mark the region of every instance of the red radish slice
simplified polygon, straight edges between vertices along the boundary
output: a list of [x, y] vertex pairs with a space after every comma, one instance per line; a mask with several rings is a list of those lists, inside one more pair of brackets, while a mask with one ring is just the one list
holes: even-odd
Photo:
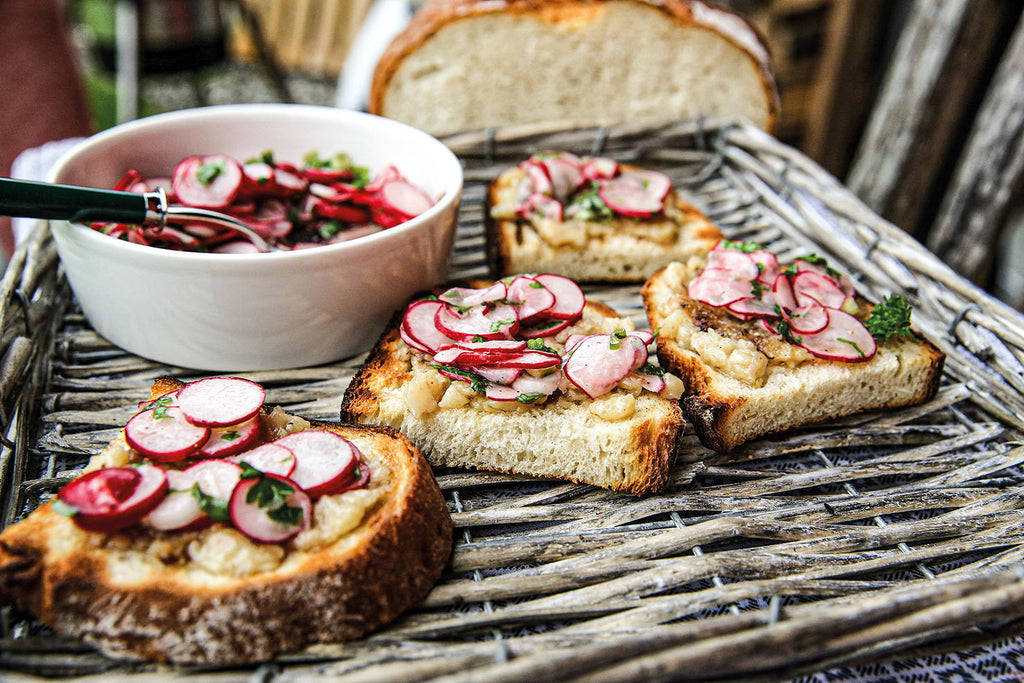
[[499, 281], [490, 286], [482, 288], [472, 288], [454, 287], [447, 290], [439, 296], [441, 300], [449, 304], [460, 307], [469, 307], [505, 299], [507, 295], [507, 288], [505, 283]]
[[464, 351], [455, 361], [446, 362], [439, 359], [440, 354], [434, 356], [436, 361], [448, 364], [453, 363], [464, 366], [468, 365], [477, 366], [482, 365], [498, 368], [539, 369], [558, 366], [562, 358], [556, 354], [539, 351], [529, 351], [510, 354], [489, 354]]
[[664, 208], [663, 199], [639, 185], [631, 182], [624, 182], [619, 178], [602, 182], [598, 191], [599, 196], [611, 210], [621, 215], [631, 217], [647, 217], [659, 212]]
[[802, 271], [792, 278], [794, 297], [798, 306], [805, 306], [809, 304], [819, 304], [827, 308], [837, 309], [841, 308], [846, 299], [846, 295], [838, 284], [831, 278], [812, 271]]
[[760, 321], [763, 328], [769, 332], [773, 334], [778, 335], [779, 333], [774, 320], [770, 320], [762, 317]]
[[416, 344], [409, 344], [415, 348], [417, 344], [429, 353], [436, 353], [441, 346], [453, 343], [453, 339], [442, 332], [438, 329], [435, 322], [437, 312], [445, 306], [443, 302], [431, 300], [423, 300], [412, 303], [407, 309], [402, 322], [402, 329]]
[[562, 320], [553, 319], [539, 322], [525, 327], [521, 327], [517, 333], [520, 338], [525, 339], [543, 338], [552, 337], [570, 326], [574, 321], [570, 319]]
[[490, 340], [481, 342], [463, 341], [457, 341], [441, 347], [438, 351], [442, 351], [448, 348], [454, 348], [471, 351], [517, 352], [526, 349], [528, 343], [524, 340]]
[[837, 278], [835, 270], [831, 273], [822, 266], [808, 262], [798, 257], [794, 262], [797, 273], [808, 271], [820, 274], [836, 282], [848, 297], [854, 296], [855, 292], [855, 288], [852, 280], [846, 274], [838, 274]]
[[403, 325], [400, 325], [399, 332], [401, 340], [405, 342], [409, 346], [414, 349], [423, 353], [428, 353], [432, 355], [433, 351], [410, 336], [403, 321]]
[[338, 170], [330, 168], [322, 168], [309, 167], [301, 169], [302, 175], [311, 182], [332, 184], [333, 183], [351, 179], [353, 175], [351, 169], [342, 170]]
[[578, 165], [570, 160], [559, 157], [545, 159], [540, 162], [546, 169], [552, 184], [552, 193], [554, 198], [563, 203], [583, 184], [584, 180], [583, 176]]
[[877, 346], [875, 339], [863, 324], [855, 317], [840, 310], [823, 308], [829, 319], [828, 325], [818, 333], [810, 335], [801, 335], [799, 344], [815, 356], [823, 359], [850, 363], [870, 360], [876, 354]]
[[336, 204], [325, 201], [318, 201], [312, 205], [312, 212], [315, 217], [341, 221], [351, 223], [364, 223], [370, 221], [370, 215], [366, 210], [360, 207], [341, 204]]
[[388, 183], [394, 180], [398, 180], [402, 178], [400, 171], [393, 165], [388, 165], [381, 169], [371, 182], [366, 185], [365, 190], [369, 193], [377, 193]]
[[358, 467], [353, 473], [353, 477], [349, 483], [342, 485], [330, 495], [335, 495], [349, 491], [363, 488], [367, 486], [371, 479], [371, 471], [369, 466], [360, 459]]
[[646, 346], [650, 345], [654, 340], [654, 336], [652, 332], [648, 330], [636, 330], [628, 332], [629, 335], [637, 338]]
[[131, 169], [115, 183], [112, 189], [120, 191], [127, 191], [137, 184], [143, 181], [141, 174], [137, 170]]
[[520, 375], [515, 381], [511, 383], [512, 388], [521, 394], [539, 394], [550, 395], [554, 393], [559, 387], [562, 377], [560, 372], [553, 372], [542, 377], [536, 377], [527, 373]]
[[783, 311], [788, 310], [792, 310], [798, 307], [792, 288], [791, 279], [786, 274], [779, 274], [776, 278], [772, 287], [772, 293], [777, 303]]
[[267, 187], [267, 191], [282, 196], [287, 196], [303, 192], [307, 189], [309, 182], [298, 173], [278, 165], [275, 171], [272, 183]]
[[672, 185], [670, 178], [662, 172], [651, 170], [630, 170], [621, 172], [615, 181], [634, 185], [642, 189], [648, 194], [661, 202], [665, 199], [671, 189]]
[[546, 168], [542, 165], [531, 159], [520, 163], [519, 168], [525, 171], [532, 185], [532, 193], [546, 194], [550, 196], [553, 192], [553, 186], [549, 175]]
[[[241, 481], [232, 494], [229, 503], [229, 510], [232, 522], [239, 531], [256, 542], [277, 543], [287, 540], [309, 526], [312, 506], [309, 496], [292, 480], [272, 474], [265, 474], [258, 478], [246, 479]], [[254, 487], [273, 485], [286, 496], [282, 508], [298, 509], [299, 521], [295, 524], [284, 523], [271, 517], [276, 512], [259, 505], [254, 495], [250, 497], [250, 492]]]
[[215, 377], [193, 381], [178, 391], [178, 404], [186, 418], [195, 425], [218, 427], [233, 425], [247, 420], [257, 415], [264, 403], [266, 394], [263, 387], [252, 381], [235, 377]]
[[514, 337], [519, 327], [518, 315], [514, 307], [503, 304], [494, 306], [486, 305], [474, 306], [462, 314], [448, 306], [439, 307], [435, 315], [435, 324], [440, 332], [455, 340], [472, 341], [477, 338], [488, 339], [508, 339]]
[[588, 335], [571, 334], [567, 337], [564, 343], [565, 352], [568, 353], [572, 351], [579, 343], [586, 339]]
[[[479, 375], [487, 381], [498, 384], [510, 385], [523, 374], [522, 368], [502, 368], [471, 366], [465, 366], [465, 370]], [[464, 380], [467, 378], [459, 378]]]
[[514, 304], [518, 301], [518, 316], [521, 324], [529, 324], [544, 317], [547, 311], [555, 305], [555, 296], [541, 283], [534, 278], [523, 276], [517, 276], [508, 286], [507, 299]]
[[767, 290], [761, 293], [761, 298], [754, 298], [744, 299], [728, 304], [728, 310], [744, 319], [748, 319], [753, 317], [776, 316], [776, 300], [769, 290]]
[[200, 447], [198, 455], [202, 457], [213, 458], [223, 458], [249, 449], [258, 437], [260, 430], [260, 418], [256, 416], [238, 424], [216, 428], [212, 428], [210, 436], [204, 444]]
[[730, 278], [707, 277], [702, 275], [691, 280], [688, 286], [688, 297], [711, 306], [726, 306], [742, 300], [753, 298], [750, 281]]
[[296, 459], [296, 466], [290, 477], [312, 498], [331, 493], [336, 488], [348, 480], [357, 462], [357, 450], [350, 441], [333, 432], [325, 430], [307, 430], [288, 435], [273, 442], [292, 451]]
[[256, 469], [269, 474], [276, 474], [281, 476], [290, 477], [296, 466], [296, 459], [291, 450], [275, 442], [270, 442], [228, 458], [231, 462], [240, 464], [244, 462]]
[[817, 304], [811, 304], [799, 307], [791, 311], [786, 317], [792, 331], [799, 334], [815, 334], [822, 331], [829, 324], [830, 318], [825, 308]]
[[216, 209], [228, 207], [235, 199], [243, 183], [243, 173], [241, 165], [235, 160], [224, 155], [191, 156], [179, 162], [173, 173], [173, 188], [178, 200], [193, 207]]
[[746, 280], [756, 280], [760, 273], [757, 263], [751, 255], [735, 249], [717, 247], [709, 253], [705, 270], [716, 269], [722, 269], [729, 272], [733, 277]]
[[637, 372], [638, 379], [640, 383], [641, 387], [653, 393], [660, 393], [666, 388], [666, 383], [663, 377], [659, 375], [641, 373]]
[[169, 487], [166, 495], [153, 510], [142, 519], [143, 523], [155, 529], [163, 531], [194, 530], [208, 526], [212, 521], [200, 506], [199, 500], [192, 490], [196, 483], [191, 476], [184, 471], [167, 470], [166, 475]]
[[570, 279], [559, 275], [551, 274], [539, 274], [533, 277], [555, 295], [555, 304], [546, 313], [547, 317], [563, 320], [575, 320], [581, 315], [586, 303], [585, 295], [577, 283]]
[[145, 410], [159, 406], [169, 407], [170, 406], [176, 406], [176, 403], [178, 391], [176, 390], [162, 395], [155, 398], [139, 402], [138, 407], [139, 410]]
[[433, 206], [433, 202], [428, 195], [418, 188], [405, 180], [396, 179], [385, 184], [380, 191], [382, 199], [386, 208], [411, 218], [419, 215], [427, 211]]
[[517, 214], [529, 218], [534, 216], [538, 216], [555, 221], [562, 221], [564, 218], [564, 209], [563, 204], [556, 199], [545, 194], [535, 192], [527, 197], [527, 199], [517, 207]]
[[619, 163], [613, 159], [605, 157], [592, 157], [585, 162], [581, 168], [581, 172], [586, 180], [600, 180], [613, 178], [619, 173]]
[[54, 506], [59, 513], [70, 515], [77, 526], [88, 531], [115, 532], [138, 522], [159, 504], [167, 492], [168, 482], [163, 470], [153, 465], [145, 464], [136, 467], [119, 467], [98, 469], [72, 481], [59, 492]]
[[125, 439], [130, 447], [158, 462], [171, 462], [181, 460], [196, 452], [210, 438], [210, 428], [196, 425], [188, 421], [179, 407], [169, 406], [142, 411], [128, 421], [125, 428]]
[[756, 279], [763, 284], [770, 286], [774, 284], [775, 280], [780, 273], [781, 269], [778, 259], [774, 253], [764, 250], [759, 250], [749, 254], [750, 258], [753, 260], [760, 271]]
[[516, 389], [508, 386], [495, 384], [487, 387], [485, 391], [485, 395], [489, 400], [504, 402], [516, 400], [520, 394]]
[[258, 194], [268, 187], [274, 182], [275, 172], [274, 167], [269, 164], [261, 162], [248, 162], [242, 165], [242, 170], [244, 177], [244, 191], [249, 194]]
[[612, 335], [596, 334], [588, 337], [579, 343], [568, 357], [563, 366], [563, 373], [566, 378], [591, 398], [596, 398], [609, 392], [637, 367], [637, 358], [642, 358], [641, 365], [647, 357], [646, 347], [635, 337], [628, 337], [619, 340], [618, 348], [612, 348]]
[[225, 459], [212, 459], [199, 462], [183, 470], [198, 484], [201, 491], [206, 495], [226, 503], [241, 477], [242, 469], [239, 464]]

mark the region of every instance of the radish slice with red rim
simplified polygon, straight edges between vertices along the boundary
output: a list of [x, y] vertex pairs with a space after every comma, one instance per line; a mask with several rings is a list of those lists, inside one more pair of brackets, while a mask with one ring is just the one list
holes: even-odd
[[520, 327], [517, 336], [523, 339], [531, 339], [552, 337], [570, 326], [574, 321], [568, 319], [564, 320], [552, 319], [535, 323], [529, 326]]
[[333, 432], [325, 430], [308, 430], [287, 435], [273, 442], [292, 451], [296, 460], [296, 466], [290, 477], [312, 498], [328, 494], [351, 478], [352, 469], [356, 466], [358, 451], [350, 441]]
[[190, 156], [178, 163], [173, 174], [173, 188], [178, 200], [193, 207], [213, 209], [222, 209], [229, 206], [235, 199], [243, 183], [243, 173], [241, 165], [233, 158], [222, 155]]
[[829, 324], [830, 318], [825, 308], [818, 304], [809, 304], [797, 308], [789, 312], [785, 317], [792, 331], [799, 334], [814, 334], [822, 331]]
[[692, 279], [688, 286], [688, 296], [702, 303], [716, 307], [727, 306], [739, 301], [753, 298], [751, 291], [751, 281], [732, 278], [709, 277], [702, 275]]
[[599, 180], [610, 179], [616, 176], [619, 171], [619, 165], [616, 160], [606, 157], [591, 157], [582, 165], [581, 170], [583, 177], [587, 180]]
[[421, 190], [405, 180], [397, 179], [385, 184], [380, 191], [382, 199], [386, 208], [411, 218], [419, 215], [430, 209], [433, 205], [433, 201]]
[[610, 391], [638, 366], [638, 359], [641, 366], [648, 356], [646, 346], [636, 337], [625, 336], [617, 341], [613, 335], [603, 334], [589, 335], [577, 345], [565, 361], [563, 367], [563, 375], [590, 398], [596, 398]]
[[244, 535], [257, 542], [278, 543], [288, 540], [309, 526], [312, 507], [310, 498], [295, 481], [277, 475], [260, 473], [256, 470], [246, 471], [243, 479], [233, 491], [228, 505], [232, 523]]
[[353, 478], [347, 483], [342, 485], [337, 489], [330, 494], [337, 495], [352, 490], [364, 488], [371, 482], [371, 470], [368, 464], [360, 459], [357, 469], [353, 473]]
[[555, 199], [563, 203], [583, 184], [584, 178], [577, 163], [563, 157], [545, 158], [540, 162], [546, 169], [552, 185], [552, 194]]
[[488, 386], [485, 390], [485, 395], [488, 399], [501, 402], [516, 401], [520, 394], [517, 390], [509, 386], [493, 384]]
[[756, 280], [761, 273], [757, 263], [751, 255], [736, 249], [717, 247], [709, 252], [705, 270], [720, 269], [729, 273], [732, 277], [744, 280]]
[[545, 194], [535, 192], [517, 207], [517, 214], [526, 217], [538, 216], [555, 221], [562, 221], [564, 218], [564, 205], [555, 198]]
[[259, 415], [237, 424], [224, 427], [212, 428], [210, 435], [206, 442], [201, 446], [197, 455], [209, 458], [223, 458], [241, 452], [250, 448], [259, 436], [261, 421], [260, 423]]
[[728, 304], [727, 308], [731, 312], [745, 319], [756, 317], [776, 316], [776, 301], [770, 290], [762, 291], [760, 298], [753, 298], [744, 299]]
[[168, 482], [164, 471], [155, 465], [143, 464], [136, 467], [118, 467], [95, 470], [76, 479], [61, 489], [53, 505], [56, 511], [71, 518], [76, 525], [85, 530], [112, 533], [137, 523], [163, 500], [168, 488]]
[[759, 273], [756, 279], [760, 282], [770, 287], [774, 284], [775, 280], [781, 271], [781, 267], [777, 257], [771, 252], [764, 250], [761, 250], [750, 253], [749, 255], [759, 269]]
[[264, 404], [266, 394], [263, 387], [252, 381], [235, 377], [212, 377], [191, 382], [179, 390], [177, 402], [182, 412], [189, 421], [197, 425], [213, 427], [219, 427], [237, 424], [256, 416]]
[[453, 348], [471, 351], [517, 352], [527, 348], [527, 342], [524, 340], [489, 340], [484, 342], [461, 341], [455, 341], [447, 345], [440, 347], [439, 351], [449, 348]]
[[125, 439], [130, 447], [158, 462], [171, 462], [184, 459], [196, 452], [209, 439], [211, 431], [208, 427], [195, 425], [188, 421], [179, 407], [173, 406], [159, 406], [139, 413], [129, 420], [125, 427]]
[[548, 317], [563, 320], [575, 320], [581, 315], [586, 303], [585, 295], [577, 283], [570, 279], [559, 275], [545, 273], [534, 276], [535, 280], [545, 286], [555, 297], [555, 304], [545, 312]]
[[532, 187], [532, 193], [551, 195], [553, 191], [553, 187], [551, 179], [546, 168], [542, 165], [531, 159], [520, 163], [518, 167], [525, 172], [531, 183]]
[[413, 341], [409, 345], [422, 351], [433, 354], [443, 345], [451, 344], [454, 340], [439, 330], [436, 324], [436, 313], [446, 305], [440, 301], [430, 300], [422, 300], [413, 303], [407, 308], [401, 326], [401, 331], [410, 338], [406, 342]]
[[171, 469], [166, 471], [168, 490], [166, 496], [142, 519], [143, 523], [152, 528], [163, 531], [181, 531], [196, 530], [211, 524], [213, 520], [202, 510], [199, 499], [192, 490], [196, 483], [193, 478], [185, 472]]
[[487, 287], [479, 288], [452, 287], [441, 294], [438, 298], [445, 303], [462, 308], [472, 307], [481, 304], [498, 301], [507, 298], [507, 288], [504, 282], [499, 281]]
[[792, 310], [798, 307], [793, 291], [790, 278], [784, 274], [779, 274], [776, 278], [772, 287], [772, 293], [777, 303], [783, 311], [788, 310]]
[[239, 481], [242, 473], [242, 467], [237, 463], [224, 459], [203, 460], [183, 470], [190, 475], [205, 495], [222, 501], [226, 503], [231, 493]]
[[518, 315], [514, 307], [506, 304], [494, 305], [482, 304], [460, 313], [449, 306], [440, 306], [435, 315], [435, 325], [441, 333], [456, 340], [471, 341], [478, 339], [508, 339], [514, 337], [519, 327]]
[[270, 442], [231, 457], [229, 461], [240, 464], [245, 462], [251, 467], [269, 474], [276, 474], [281, 476], [290, 477], [296, 466], [296, 459], [292, 451], [276, 442]]
[[795, 300], [798, 306], [805, 306], [809, 304], [819, 304], [827, 308], [837, 309], [841, 308], [846, 299], [846, 295], [837, 282], [829, 277], [813, 271], [808, 270], [797, 273], [792, 279], [792, 284]]
[[824, 359], [849, 363], [869, 361], [877, 352], [877, 342], [860, 320], [853, 316], [840, 310], [823, 308], [829, 319], [827, 326], [816, 334], [804, 335], [799, 336], [799, 345], [817, 357]]
[[540, 377], [536, 377], [527, 373], [520, 375], [511, 385], [514, 389], [522, 395], [542, 394], [546, 396], [552, 394], [558, 390], [562, 377], [560, 372], [554, 372]]
[[[465, 366], [464, 369], [478, 375], [490, 383], [510, 385], [523, 374], [522, 368], [504, 368], [473, 366]], [[468, 381], [468, 378], [462, 377], [458, 378], [464, 381]]]
[[621, 215], [631, 217], [648, 217], [663, 210], [663, 198], [636, 183], [622, 181], [623, 175], [617, 178], [601, 182], [598, 191], [599, 196], [611, 210]]
[[506, 298], [513, 304], [518, 306], [519, 323], [527, 325], [544, 317], [547, 311], [555, 305], [555, 295], [542, 284], [533, 277], [517, 276], [509, 283]]
[[653, 393], [660, 393], [666, 388], [666, 383], [662, 375], [648, 374], [636, 371], [634, 373], [642, 388]]
[[615, 181], [620, 183], [633, 185], [641, 189], [646, 193], [661, 202], [666, 198], [671, 189], [672, 185], [670, 178], [662, 172], [651, 170], [634, 170], [626, 170], [619, 174]]

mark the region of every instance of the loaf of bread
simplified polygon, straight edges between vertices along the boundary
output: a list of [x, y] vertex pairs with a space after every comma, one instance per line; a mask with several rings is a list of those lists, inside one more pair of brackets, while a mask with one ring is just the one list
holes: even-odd
[[[814, 422], [881, 408], [892, 408], [922, 403], [937, 392], [945, 355], [903, 324], [902, 331], [878, 342], [861, 323], [870, 319], [874, 306], [848, 290], [846, 298], [839, 296], [827, 327], [812, 335], [794, 331], [811, 315], [821, 315], [815, 302], [804, 308], [787, 305], [781, 318], [782, 306], [772, 299], [760, 313], [752, 302], [768, 301], [773, 289], [768, 284], [753, 287], [764, 299], [746, 298], [740, 317], [726, 308], [693, 298], [693, 280], [706, 264], [699, 258], [687, 263], [673, 263], [654, 274], [641, 290], [650, 325], [658, 330], [657, 351], [661, 364], [680, 376], [686, 385], [682, 401], [686, 417], [706, 447], [725, 452], [749, 440]], [[712, 286], [697, 290], [699, 296], [718, 297], [718, 304], [734, 295], [720, 296], [730, 286], [712, 276], [721, 274], [717, 268], [703, 270], [711, 277]], [[815, 276], [805, 276], [807, 280], [826, 281]], [[842, 331], [832, 331], [842, 323]], [[816, 323], [809, 330], [825, 324]]]
[[369, 101], [369, 112], [403, 121], [436, 135], [518, 124], [552, 122], [581, 126], [705, 117], [739, 118], [771, 131], [778, 113], [779, 103], [767, 48], [755, 30], [737, 14], [694, 0], [435, 0], [414, 16], [408, 27], [388, 47], [375, 69]]
[[[81, 639], [113, 657], [220, 666], [265, 660], [317, 643], [355, 639], [395, 618], [429, 593], [447, 561], [451, 546], [451, 521], [438, 485], [420, 452], [405, 437], [389, 428], [310, 422], [276, 408], [259, 413], [259, 436], [251, 446], [318, 429], [342, 436], [358, 449], [368, 482], [358, 489], [314, 498], [306, 528], [285, 542], [256, 542], [227, 521], [199, 524], [177, 531], [156, 531], [155, 510], [141, 521], [115, 531], [85, 530], [58, 497], [0, 533], [0, 601], [30, 612], [63, 636]], [[91, 474], [155, 467], [129, 445], [122, 431], [65, 490]], [[162, 379], [153, 386], [153, 398], [172, 395], [182, 384]], [[197, 462], [194, 458], [162, 466], [168, 470]], [[254, 459], [252, 449], [237, 456], [238, 460]]]
[[[455, 342], [439, 340], [427, 351], [408, 344], [408, 314], [387, 329], [346, 391], [341, 412], [342, 420], [394, 427], [407, 435], [435, 467], [471, 468], [562, 479], [639, 494], [661, 491], [666, 486], [684, 421], [676, 398], [681, 388], [677, 378], [667, 376], [654, 385], [646, 383], [658, 369], [646, 366], [649, 337], [633, 331], [633, 323], [600, 302], [590, 301], [570, 325], [549, 336], [533, 338], [554, 357], [546, 375], [533, 376], [526, 371], [509, 387], [484, 380], [474, 372], [471, 381], [460, 381], [459, 369], [441, 364]], [[583, 352], [573, 345], [588, 337], [598, 353], [609, 351], [614, 357], [593, 362], [599, 372], [616, 363], [614, 355], [637, 352], [642, 357], [628, 363], [597, 392], [581, 379], [582, 389], [566, 380], [574, 371], [569, 350], [581, 361]], [[505, 392], [528, 381], [527, 393]], [[532, 388], [545, 380], [553, 382], [550, 389]], [[517, 334], [496, 343], [514, 345]]]
[[706, 253], [723, 238], [720, 231], [678, 193], [664, 173], [621, 165], [608, 157], [582, 158], [565, 152], [542, 152], [501, 173], [490, 185], [485, 220], [487, 251], [493, 273], [500, 278], [511, 273], [536, 272], [556, 273], [584, 283], [604, 282], [641, 283], [657, 270], [670, 263]]

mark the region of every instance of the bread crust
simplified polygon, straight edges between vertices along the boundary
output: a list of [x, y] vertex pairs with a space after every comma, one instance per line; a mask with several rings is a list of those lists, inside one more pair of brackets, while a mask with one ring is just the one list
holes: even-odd
[[[657, 352], [660, 364], [682, 378], [687, 387], [681, 401], [685, 415], [704, 445], [720, 452], [726, 452], [751, 439], [785, 431], [812, 423], [876, 409], [901, 407], [923, 403], [935, 396], [941, 381], [945, 355], [929, 341], [915, 332], [912, 337], [895, 337], [880, 345], [874, 358], [864, 363], [849, 363], [814, 359], [788, 372], [792, 380], [800, 383], [801, 389], [782, 392], [776, 388], [740, 386], [719, 370], [710, 366], [696, 353], [685, 348], [667, 333], [657, 337]], [[642, 296], [649, 321], [654, 328], [661, 327], [674, 309], [682, 310], [696, 329], [713, 328], [715, 319], [721, 315], [706, 305], [689, 298], [668, 273], [677, 263], [656, 272], [642, 288]], [[745, 325], [734, 320], [736, 328]]]
[[505, 13], [534, 17], [540, 21], [570, 25], [586, 21], [597, 13], [606, 2], [634, 2], [656, 9], [678, 23], [714, 31], [746, 55], [755, 67], [766, 97], [767, 119], [760, 124], [768, 133], [773, 131], [779, 115], [780, 99], [771, 66], [770, 50], [765, 39], [753, 25], [738, 14], [695, 0], [500, 0], [434, 0], [414, 15], [408, 26], [395, 38], [382, 55], [374, 72], [368, 103], [368, 112], [386, 116], [386, 99], [391, 82], [403, 60], [444, 27], [454, 22], [494, 13]]
[[[486, 253], [491, 272], [497, 277], [526, 272], [546, 272], [560, 274], [583, 283], [642, 283], [657, 269], [673, 261], [685, 260], [695, 255], [703, 256], [723, 238], [722, 232], [695, 207], [684, 200], [676, 190], [671, 190], [664, 203], [672, 210], [649, 219], [618, 219], [629, 223], [629, 231], [619, 230], [616, 238], [623, 241], [610, 246], [601, 239], [590, 239], [583, 248], [571, 244], [555, 246], [537, 239], [527, 240], [524, 233], [536, 231], [526, 218], [509, 219], [494, 217], [494, 208], [502, 204], [502, 195], [515, 191], [511, 186], [519, 176], [518, 168], [513, 167], [500, 174], [489, 186], [485, 201], [484, 229]], [[663, 223], [674, 223], [679, 233], [672, 244], [661, 244], [642, 235], [647, 225], [655, 232]], [[621, 165], [623, 172], [644, 170], [634, 165]]]
[[[426, 596], [440, 575], [451, 551], [451, 520], [439, 488], [423, 456], [403, 435], [384, 427], [311, 422], [311, 426], [374, 445], [374, 455], [387, 467], [392, 478], [387, 498], [355, 530], [326, 547], [307, 552], [293, 551], [276, 570], [243, 577], [208, 576], [200, 581], [173, 565], [156, 570], [152, 562], [136, 575], [129, 575], [99, 534], [82, 531], [47, 503], [0, 535], [0, 601], [30, 612], [64, 636], [82, 639], [114, 657], [210, 665], [225, 665], [260, 661], [314, 644], [355, 639], [396, 618], [400, 613]], [[153, 386], [157, 396], [176, 383], [164, 380]], [[136, 533], [156, 533], [139, 528]]]
[[[341, 407], [341, 420], [366, 424], [402, 420], [401, 429], [419, 446], [433, 466], [478, 468], [509, 473], [556, 477], [579, 483], [587, 483], [640, 495], [662, 491], [667, 484], [684, 423], [682, 412], [677, 402], [650, 393], [642, 407], [649, 411], [640, 418], [618, 423], [615, 441], [618, 453], [590, 453], [588, 457], [605, 458], [618, 476], [598, 479], [581, 474], [574, 464], [558, 454], [568, 451], [568, 443], [550, 442], [542, 464], [535, 462], [527, 467], [496, 467], [484, 451], [504, 448], [511, 449], [517, 444], [488, 444], [499, 425], [517, 417], [480, 411], [469, 407], [444, 409], [440, 418], [436, 415], [416, 418], [407, 414], [382, 416], [383, 394], [406, 387], [414, 379], [407, 362], [400, 358], [400, 348], [408, 349], [399, 337], [400, 313], [391, 322], [349, 385]], [[602, 302], [588, 301], [587, 307], [605, 317], [616, 318], [618, 313]], [[463, 429], [445, 429], [446, 442], [442, 445], [431, 426], [440, 419], [446, 419], [447, 426], [461, 426]], [[542, 429], [535, 421], [523, 424], [525, 431]], [[543, 415], [546, 406], [537, 406], [535, 416]], [[470, 424], [478, 425], [478, 434]]]

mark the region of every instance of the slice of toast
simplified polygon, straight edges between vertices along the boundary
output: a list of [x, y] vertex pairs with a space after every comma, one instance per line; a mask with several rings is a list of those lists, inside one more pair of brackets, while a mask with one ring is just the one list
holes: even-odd
[[[578, 282], [642, 283], [655, 271], [673, 261], [685, 261], [693, 255], [707, 253], [722, 237], [721, 232], [697, 209], [688, 203], [673, 188], [667, 193], [659, 210], [643, 215], [624, 215], [610, 210], [600, 201], [596, 186], [600, 180], [587, 180], [568, 195], [555, 194], [562, 206], [561, 215], [553, 217], [540, 211], [523, 211], [523, 205], [530, 193], [531, 178], [524, 169], [533, 160], [552, 155], [546, 152], [502, 173], [490, 184], [485, 220], [487, 251], [492, 271], [499, 277], [521, 272], [545, 272], [561, 274]], [[633, 166], [620, 166], [618, 173], [647, 172]], [[580, 206], [587, 207], [581, 212], [574, 211]]]
[[[158, 532], [140, 523], [113, 533], [84, 530], [48, 502], [0, 534], [0, 601], [30, 612], [63, 636], [82, 639], [113, 657], [221, 666], [260, 661], [314, 644], [354, 639], [390, 621], [427, 595], [440, 575], [451, 550], [451, 520], [435, 479], [420, 452], [402, 435], [388, 428], [312, 422], [286, 414], [279, 408], [261, 412], [261, 442], [312, 428], [332, 431], [356, 444], [372, 474], [367, 488], [323, 497], [312, 504], [312, 526], [285, 543], [256, 543], [225, 523], [218, 522], [198, 531]], [[123, 433], [89, 464], [89, 471], [142, 462], [140, 454], [127, 445]], [[154, 398], [176, 390], [181, 383], [162, 379], [152, 386]]]
[[[370, 354], [346, 392], [341, 410], [342, 421], [386, 425], [400, 430], [423, 451], [432, 466], [472, 468], [563, 479], [638, 494], [656, 492], [665, 488], [684, 422], [678, 403], [678, 379], [669, 378], [671, 387], [660, 394], [623, 384], [594, 399], [575, 388], [566, 386], [546, 400], [528, 403], [489, 400], [481, 388], [448, 378], [438, 371], [430, 355], [410, 347], [400, 334], [401, 318], [397, 316]], [[544, 338], [544, 344], [562, 352], [569, 335], [584, 335], [634, 329], [631, 320], [620, 318], [609, 306], [588, 300], [580, 319], [553, 337]]]
[[[776, 332], [769, 331], [760, 318], [740, 320], [722, 307], [709, 305], [688, 296], [688, 285], [704, 266], [703, 260], [695, 259], [688, 263], [673, 263], [654, 274], [643, 287], [642, 296], [651, 327], [658, 330], [657, 351], [661, 364], [680, 376], [686, 385], [682, 401], [684, 411], [704, 445], [724, 453], [751, 439], [822, 420], [831, 419], [873, 409], [898, 407], [921, 403], [934, 396], [940, 381], [945, 356], [933, 344], [913, 333], [893, 336], [878, 346], [871, 359], [860, 362], [845, 362], [818, 357]], [[864, 320], [871, 311], [872, 305], [857, 296], [857, 317]]]

